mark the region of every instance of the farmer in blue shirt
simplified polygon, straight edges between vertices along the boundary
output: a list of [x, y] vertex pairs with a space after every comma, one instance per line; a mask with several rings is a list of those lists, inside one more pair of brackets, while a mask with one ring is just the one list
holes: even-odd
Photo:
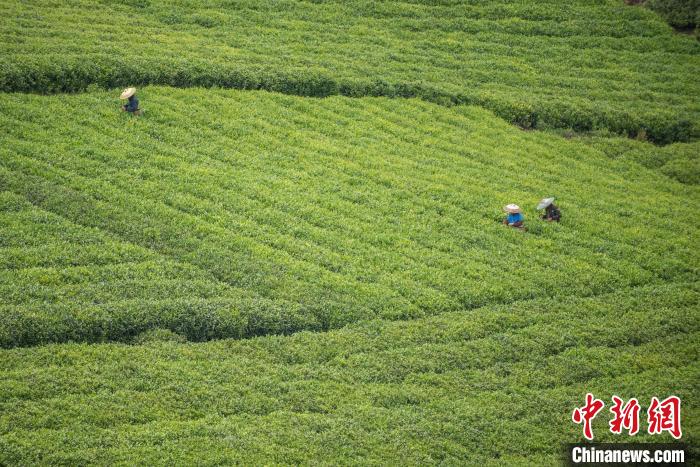
[[128, 99], [127, 103], [121, 106], [122, 111], [126, 111], [138, 115], [140, 111], [138, 106], [139, 102], [135, 95], [136, 88], [131, 87], [124, 90], [120, 96], [121, 99]]
[[503, 224], [508, 226], [522, 229], [524, 226], [524, 217], [518, 205], [514, 204], [510, 204], [506, 206], [505, 205], [504, 210], [507, 214], [506, 218], [503, 222]]

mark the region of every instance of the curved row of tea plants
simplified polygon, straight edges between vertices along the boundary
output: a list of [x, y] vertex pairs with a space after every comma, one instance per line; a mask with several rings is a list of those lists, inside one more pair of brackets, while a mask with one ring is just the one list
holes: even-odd
[[670, 435], [647, 436], [645, 412], [652, 396], [678, 395], [682, 401], [683, 440], [697, 456], [700, 415], [697, 382], [700, 375], [697, 354], [700, 325], [698, 284], [677, 284], [628, 290], [594, 298], [527, 301], [405, 322], [369, 321], [334, 331], [193, 344], [153, 342], [145, 346], [64, 344], [0, 351], [0, 465], [52, 464], [147, 464], [151, 465], [194, 464], [383, 464], [393, 462], [411, 465], [460, 464], [557, 465], [563, 443], [582, 440], [582, 428], [571, 423], [570, 414], [590, 391], [607, 404], [592, 424], [597, 441], [614, 442], [624, 438], [608, 433], [610, 397], [638, 398], [643, 410], [636, 442], [672, 442]]
[[660, 147], [627, 138], [616, 138], [596, 136], [583, 136], [581, 140], [600, 150], [612, 158], [634, 162], [659, 172], [684, 183], [700, 185], [700, 142], [686, 143], [677, 143]]
[[[329, 98], [320, 100], [260, 92], [158, 88], [146, 88], [142, 93], [145, 116], [135, 119], [118, 111], [118, 102], [106, 91], [67, 96], [6, 95], [0, 114], [0, 188], [53, 215], [47, 222], [36, 222], [36, 214], [7, 203], [1, 218], [10, 238], [45, 238], [48, 250], [71, 239], [62, 222], [85, 227], [86, 241], [77, 233], [77, 243], [90, 242], [96, 228], [113, 241], [149, 254], [122, 264], [97, 264], [86, 256], [84, 264], [51, 264], [48, 259], [23, 259], [21, 249], [3, 272], [0, 344], [6, 346], [68, 341], [130, 340], [141, 332], [160, 327], [180, 333], [192, 340], [335, 328], [365, 318], [405, 319], [531, 298], [599, 294], [630, 286], [696, 277], [698, 231], [687, 218], [686, 203], [698, 199], [698, 187], [676, 182], [635, 163], [612, 159], [585, 143], [538, 133], [523, 132], [475, 106], [447, 108], [415, 100]], [[503, 228], [501, 207], [511, 201], [523, 205], [530, 230], [526, 233]], [[565, 217], [560, 225], [537, 221], [536, 201], [547, 195], [557, 196]]]
[[674, 27], [683, 30], [688, 30], [697, 34], [698, 30], [696, 26], [700, 25], [700, 1], [696, 0], [643, 0], [643, 6], [655, 11]]
[[166, 0], [146, 0], [127, 3], [104, 1], [95, 9], [90, 1], [55, 2], [3, 0], [0, 5], [0, 90], [44, 93], [85, 90], [89, 85], [111, 88], [130, 85], [212, 86], [269, 90], [308, 96], [346, 95], [420, 97], [434, 102], [479, 105], [522, 127], [558, 127], [579, 130], [604, 129], [633, 136], [642, 133], [655, 142], [685, 141], [700, 136], [700, 83], [700, 45], [693, 38], [677, 35], [659, 16], [646, 9], [625, 6], [621, 0], [469, 2], [363, 2], [243, 1], [173, 2]]
[[225, 337], [239, 337], [270, 333], [286, 333], [301, 329], [314, 329], [314, 319], [302, 316], [293, 303], [267, 300], [247, 290], [232, 287], [217, 280], [210, 274], [189, 264], [170, 260], [147, 249], [113, 239], [96, 229], [82, 227], [61, 217], [34, 207], [24, 198], [10, 192], [0, 192], [0, 327], [0, 346], [30, 345], [60, 341], [81, 341], [126, 340], [153, 329], [166, 328], [196, 341]]

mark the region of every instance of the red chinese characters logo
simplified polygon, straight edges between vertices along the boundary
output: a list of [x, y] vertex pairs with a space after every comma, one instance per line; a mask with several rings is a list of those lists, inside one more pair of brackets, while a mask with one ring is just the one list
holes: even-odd
[[[654, 435], [668, 432], [676, 439], [680, 439], [682, 435], [681, 426], [681, 399], [675, 396], [671, 396], [661, 401], [656, 397], [652, 397], [647, 413], [648, 427], [648, 433]], [[621, 434], [624, 430], [631, 436], [636, 435], [640, 430], [639, 417], [641, 406], [636, 398], [631, 398], [626, 402], [618, 396], [612, 396], [613, 405], [609, 408], [614, 417], [609, 423], [610, 433]], [[583, 424], [583, 434], [586, 439], [593, 440], [592, 422], [605, 405], [603, 401], [595, 398], [593, 394], [587, 393], [584, 406], [575, 408], [572, 414], [572, 419], [575, 424]]]
[[647, 413], [648, 417], [648, 434], [659, 434], [667, 430], [675, 439], [679, 439], [682, 435], [680, 421], [680, 399], [675, 396], [671, 396], [660, 402], [657, 397], [652, 398], [650, 406]]
[[611, 433], [620, 434], [623, 428], [628, 431], [629, 435], [634, 436], [639, 430], [639, 415], [640, 407], [636, 398], [631, 399], [623, 406], [623, 400], [617, 396], [613, 396], [612, 399], [614, 404], [609, 410], [614, 414], [614, 418], [609, 423]]
[[586, 404], [582, 407], [575, 408], [572, 414], [572, 419], [574, 423], [579, 424], [583, 423], [583, 434], [587, 439], [592, 440], [593, 436], [592, 428], [591, 424], [596, 415], [603, 409], [604, 404], [601, 400], [597, 399], [589, 392], [586, 396]]

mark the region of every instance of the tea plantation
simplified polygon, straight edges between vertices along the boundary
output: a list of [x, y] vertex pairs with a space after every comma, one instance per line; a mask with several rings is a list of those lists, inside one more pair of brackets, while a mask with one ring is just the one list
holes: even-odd
[[[698, 186], [681, 184], [626, 160], [616, 161], [578, 141], [519, 130], [477, 107], [443, 107], [414, 100], [333, 97], [321, 100], [257, 92], [146, 88], [141, 95], [149, 106], [143, 119], [114, 112], [115, 100], [106, 92], [61, 96], [6, 95], [2, 116], [3, 135], [0, 187], [3, 192], [3, 244], [13, 253], [4, 272], [0, 345], [9, 346], [68, 341], [128, 340], [153, 327], [166, 327], [192, 340], [335, 328], [357, 320], [372, 318], [405, 319], [538, 297], [586, 296], [659, 281], [693, 279], [697, 262], [697, 228], [687, 219], [682, 199], [697, 199]], [[528, 235], [501, 227], [501, 206], [513, 200], [521, 202], [532, 221]], [[552, 225], [535, 221], [537, 200], [550, 194], [560, 196], [565, 221]], [[105, 259], [105, 243], [115, 243], [111, 258]]]
[[[0, 460], [8, 464], [229, 464], [312, 463], [320, 460], [332, 463], [383, 464], [389, 462], [415, 464], [466, 464], [559, 465], [561, 445], [581, 438], [581, 428], [571, 423], [570, 412], [589, 390], [608, 403], [612, 394], [639, 398], [645, 409], [652, 395], [675, 393], [682, 399], [684, 440], [697, 446], [699, 429], [697, 344], [700, 333], [697, 311], [700, 294], [696, 286], [680, 284], [636, 288], [584, 299], [538, 300], [450, 313], [405, 322], [369, 321], [326, 333], [300, 333], [293, 336], [191, 344], [156, 342], [141, 346], [65, 344], [1, 352], [0, 365]], [[594, 420], [596, 438], [609, 442], [627, 437], [607, 432], [608, 413], [603, 413]], [[670, 440], [669, 434], [659, 437], [640, 433], [634, 438], [639, 441]]]
[[34, 0], [0, 0], [0, 91], [54, 92], [83, 90], [91, 84], [109, 88], [143, 84], [162, 84], [176, 86], [213, 86], [269, 90], [308, 96], [343, 95], [420, 97], [438, 103], [475, 104], [490, 109], [502, 118], [525, 127], [562, 127], [583, 131], [598, 129], [646, 137], [664, 143], [700, 138], [700, 81], [699, 42], [675, 32], [665, 20], [646, 8], [626, 6], [622, 0], [394, 1], [194, 0], [82, 0], [60, 1]]
[[[700, 456], [700, 302], [697, 206], [700, 201], [700, 59], [697, 39], [676, 32], [652, 10], [615, 1], [501, 2], [107, 1], [0, 1], [0, 386], [0, 465], [202, 465], [259, 464], [555, 465], [561, 462], [563, 444], [583, 440], [581, 428], [570, 415], [590, 391], [607, 404], [593, 423], [596, 441], [672, 442], [671, 435], [645, 432], [650, 397], [681, 397], [683, 439], [692, 455]], [[640, 432], [633, 438], [609, 433], [611, 396], [641, 401]], [[144, 113], [137, 117], [119, 111], [119, 87], [136, 84]], [[534, 206], [544, 196], [554, 196], [563, 213], [561, 223], [545, 223]], [[502, 226], [504, 204], [522, 205], [527, 232]]]

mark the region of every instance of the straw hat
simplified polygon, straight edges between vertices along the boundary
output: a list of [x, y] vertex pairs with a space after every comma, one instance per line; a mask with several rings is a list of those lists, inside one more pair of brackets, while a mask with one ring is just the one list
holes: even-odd
[[130, 88], [127, 88], [121, 93], [120, 98], [123, 99], [127, 99], [134, 95], [136, 91], [136, 88], [132, 87], [128, 87]]
[[520, 209], [518, 205], [514, 204], [509, 204], [504, 207], [504, 211], [508, 212], [509, 213], [520, 213]]
[[556, 198], [550, 197], [552, 198], [545, 198], [541, 200], [537, 206], [537, 209], [540, 210], [544, 209], [551, 205], [555, 199]]

